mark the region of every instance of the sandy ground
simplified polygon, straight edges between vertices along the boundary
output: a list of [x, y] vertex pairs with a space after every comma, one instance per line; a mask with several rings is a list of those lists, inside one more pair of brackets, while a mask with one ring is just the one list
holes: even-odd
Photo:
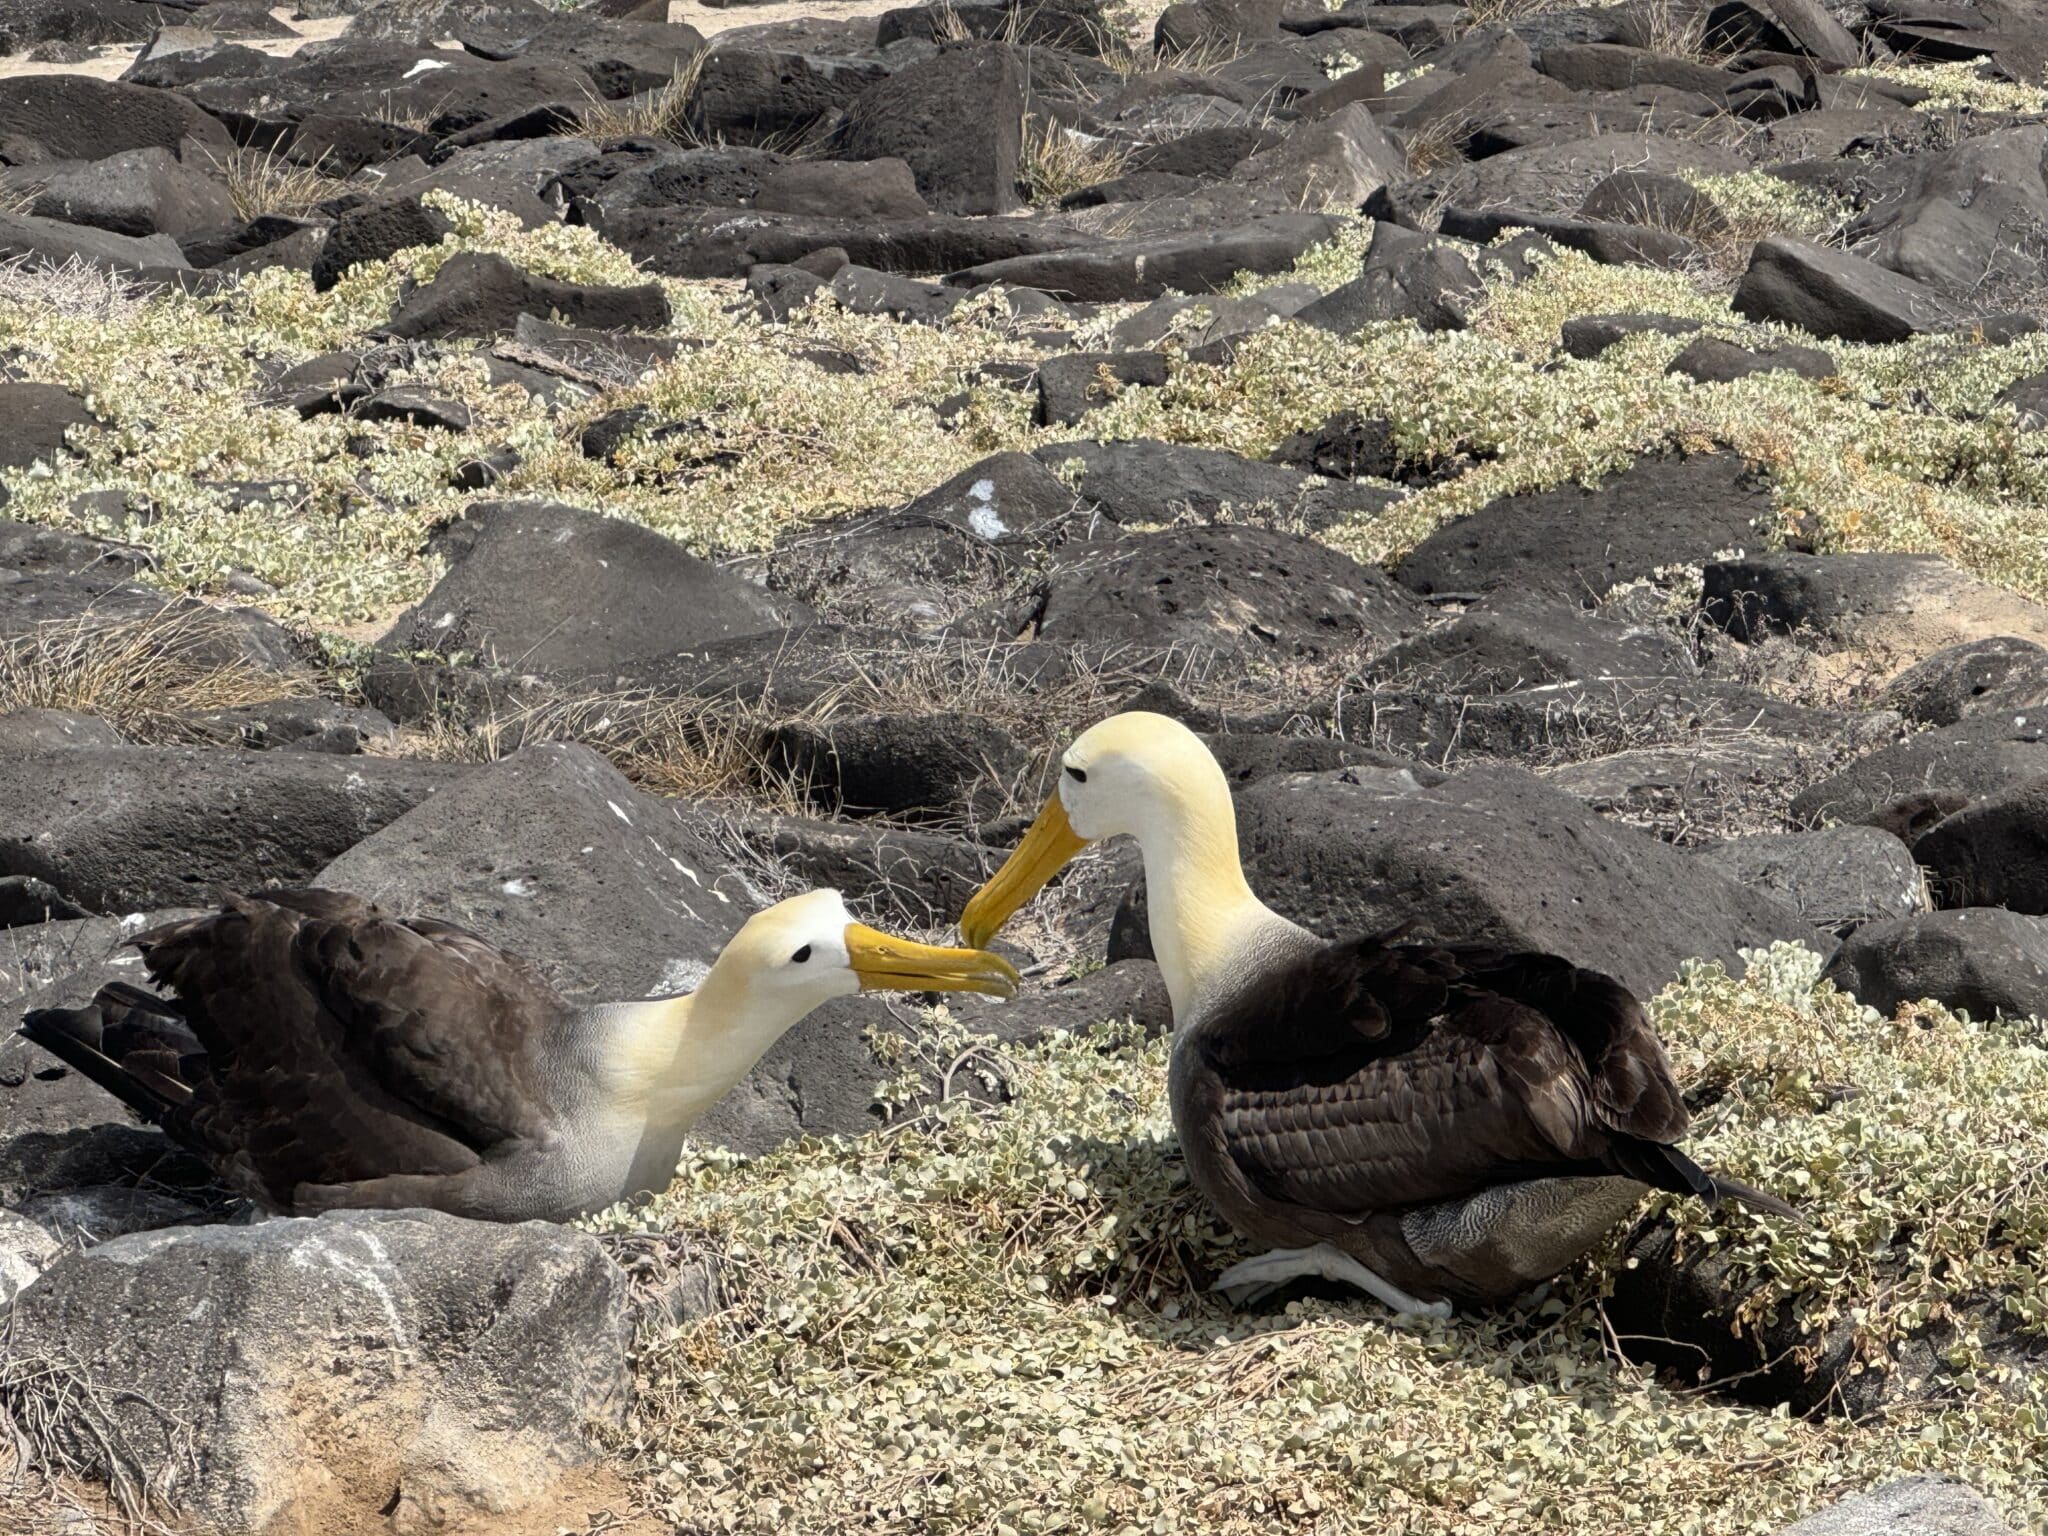
[[[876, 16], [915, 0], [806, 0], [715, 8], [694, 0], [671, 0], [670, 21], [690, 24], [708, 38], [735, 28], [812, 17], [836, 19]], [[23, 54], [0, 56], [0, 79], [32, 75], [76, 74], [109, 80], [120, 78], [140, 52], [141, 44], [98, 49], [90, 59], [74, 64], [33, 63]], [[270, 14], [299, 34], [291, 38], [236, 40], [276, 57], [288, 57], [307, 43], [340, 36], [349, 22], [347, 17], [318, 20], [295, 20], [292, 7], [274, 8]]]

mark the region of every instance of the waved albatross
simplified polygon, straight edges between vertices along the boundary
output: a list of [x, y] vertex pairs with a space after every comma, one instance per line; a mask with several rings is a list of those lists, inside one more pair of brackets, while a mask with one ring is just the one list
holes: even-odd
[[303, 1215], [340, 1207], [431, 1207], [474, 1218], [565, 1220], [669, 1184], [687, 1131], [790, 1027], [827, 1000], [864, 990], [1014, 992], [1016, 972], [996, 955], [915, 944], [851, 921], [838, 891], [813, 890], [752, 915], [691, 994], [571, 1008], [532, 966], [464, 929], [429, 918], [397, 919], [354, 895], [311, 889], [230, 897], [220, 911], [156, 928], [134, 938], [148, 973], [175, 1001], [117, 982], [83, 1009], [30, 1012], [21, 1032], [100, 1084], [209, 1163], [232, 1188], [271, 1210]]
[[1404, 942], [1405, 929], [1328, 943], [1264, 906], [1243, 876], [1229, 786], [1211, 753], [1186, 726], [1157, 714], [1129, 711], [1091, 727], [1063, 754], [1059, 784], [1021, 844], [962, 912], [961, 935], [979, 947], [1088, 842], [1129, 833], [1141, 846], [1153, 945], [1176, 1019], [1169, 1080], [1171, 1111], [1193, 1183], [1236, 1229], [1275, 1248], [1226, 1270], [1215, 1287], [1245, 1300], [1307, 1275], [1356, 1284], [1398, 1311], [1447, 1316], [1451, 1305], [1503, 1301], [1531, 1290], [1580, 1257], [1653, 1187], [1717, 1200], [1725, 1195], [1797, 1219], [1783, 1202], [1704, 1171], [1674, 1145], [1689, 1123], [1664, 1050], [1638, 1000], [1616, 981], [1553, 956], [1467, 943]]

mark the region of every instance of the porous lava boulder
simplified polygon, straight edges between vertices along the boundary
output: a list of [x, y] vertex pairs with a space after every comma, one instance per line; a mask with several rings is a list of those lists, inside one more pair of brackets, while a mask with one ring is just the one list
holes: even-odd
[[1902, 801], [1936, 799], [1950, 811], [2048, 773], [2048, 741], [2044, 741], [2044, 723], [2027, 712], [1998, 711], [1969, 716], [1955, 724], [1914, 735], [1872, 752], [1801, 792], [1791, 801], [1791, 818], [1797, 826], [1817, 826], [1829, 821], [1891, 825]]
[[301, 883], [329, 860], [461, 779], [469, 770], [458, 765], [379, 759], [348, 761], [313, 753], [262, 753], [179, 747], [81, 747], [0, 759], [0, 799], [15, 811], [0, 838], [0, 875], [33, 875], [90, 911], [118, 913], [214, 899], [224, 891]]
[[1866, 923], [1908, 916], [1926, 909], [1926, 891], [1912, 850], [1891, 833], [1876, 827], [1851, 825], [1804, 832], [1758, 834], [1700, 848], [1693, 857], [1744, 889], [1774, 892], [1799, 909], [1818, 928], [1840, 938]]
[[1016, 51], [1001, 43], [972, 43], [945, 49], [876, 83], [848, 105], [837, 153], [849, 160], [897, 159], [909, 164], [919, 193], [930, 206], [945, 213], [981, 215], [1005, 213], [1021, 206], [1018, 177], [1026, 74]]
[[964, 622], [969, 632], [1031, 636], [1049, 643], [1095, 649], [1185, 647], [1210, 657], [1238, 660], [1327, 655], [1362, 646], [1382, 647], [1421, 627], [1421, 606], [1376, 568], [1360, 565], [1313, 539], [1253, 527], [1218, 525], [1140, 534], [1066, 547], [1043, 582], [1017, 602], [1001, 602]]
[[2048, 1016], [2048, 919], [1998, 908], [1970, 908], [1938, 911], [1864, 926], [1846, 940], [1824, 973], [1826, 979], [1888, 1016], [1909, 1003], [1927, 1000], [1978, 1018]]
[[475, 504], [440, 532], [436, 543], [449, 568], [427, 597], [396, 621], [382, 643], [393, 649], [476, 651], [536, 670], [599, 671], [630, 657], [682, 650], [707, 640], [779, 629], [804, 610], [686, 552], [682, 547], [637, 524], [556, 503], [495, 502]]
[[1617, 584], [1650, 576], [1662, 566], [1703, 562], [1728, 549], [1759, 545], [1773, 513], [1769, 489], [1735, 454], [1647, 458], [1591, 488], [1573, 485], [1501, 498], [1437, 530], [1400, 561], [1394, 575], [1405, 587], [1422, 594], [1488, 593], [1505, 588], [1593, 605]]
[[1789, 634], [1856, 650], [1887, 671], [1899, 670], [1957, 644], [1999, 637], [2048, 643], [2048, 607], [1964, 573], [1939, 556], [1878, 552], [1824, 555], [1775, 550], [1709, 562], [1704, 569], [1702, 603], [1706, 619], [1741, 640]]
[[1906, 720], [1932, 726], [1950, 726], [1968, 715], [2000, 711], [2026, 711], [2048, 706], [2048, 650], [2033, 641], [2014, 636], [1998, 636], [1942, 649], [1895, 676], [1875, 701], [1878, 706], [1895, 710]]
[[390, 336], [410, 339], [496, 336], [511, 331], [522, 314], [592, 329], [642, 330], [663, 328], [670, 319], [670, 307], [658, 283], [618, 286], [576, 284], [527, 273], [503, 257], [492, 253], [462, 252], [445, 261], [432, 280], [401, 301], [382, 329]]
[[1984, 798], [1941, 821], [1913, 845], [1913, 857], [1924, 867], [1936, 904], [1943, 907], [2000, 907], [2031, 914], [2048, 914], [2048, 777], [2029, 780]]
[[318, 872], [316, 884], [361, 895], [397, 913], [430, 915], [463, 925], [534, 963], [575, 1004], [689, 991], [701, 980], [720, 949], [756, 906], [751, 887], [731, 870], [711, 815], [693, 803], [644, 795], [586, 746], [531, 745], [472, 773], [458, 785], [366, 838]]
[[540, 1499], [565, 1473], [598, 1460], [595, 1432], [622, 1419], [631, 1384], [626, 1352], [631, 1327], [624, 1276], [591, 1236], [546, 1223], [480, 1223], [429, 1211], [359, 1212], [140, 1233], [64, 1257], [16, 1298], [9, 1318], [11, 1357], [42, 1362], [44, 1372], [8, 1388], [16, 1414], [47, 1392], [53, 1449], [90, 1474], [150, 1488], [170, 1508], [225, 1536], [259, 1536], [287, 1524], [336, 1529], [386, 1515], [419, 1527], [465, 1517], [507, 1518]]

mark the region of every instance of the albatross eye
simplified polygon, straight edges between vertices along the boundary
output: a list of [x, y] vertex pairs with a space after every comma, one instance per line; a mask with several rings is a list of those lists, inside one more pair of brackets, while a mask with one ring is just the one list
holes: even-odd
[[791, 957], [793, 963], [804, 963], [809, 959], [813, 947], [807, 943], [796, 951]]
[[1087, 775], [1085, 771], [1069, 765], [1065, 769], [1066, 774], [1075, 782], [1085, 784], [1087, 780]]

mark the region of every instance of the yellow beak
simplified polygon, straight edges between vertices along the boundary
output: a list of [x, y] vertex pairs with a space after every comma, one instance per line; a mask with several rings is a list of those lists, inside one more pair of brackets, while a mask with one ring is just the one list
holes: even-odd
[[1071, 830], [1059, 793], [1055, 791], [1020, 843], [1000, 869], [966, 904], [959, 923], [961, 935], [969, 944], [986, 946], [1012, 914], [1027, 902], [1089, 842]]
[[983, 950], [934, 947], [893, 936], [855, 922], [846, 926], [844, 938], [850, 962], [862, 991], [892, 990], [914, 992], [966, 991], [1006, 998], [1014, 996], [1020, 977], [1010, 962]]

